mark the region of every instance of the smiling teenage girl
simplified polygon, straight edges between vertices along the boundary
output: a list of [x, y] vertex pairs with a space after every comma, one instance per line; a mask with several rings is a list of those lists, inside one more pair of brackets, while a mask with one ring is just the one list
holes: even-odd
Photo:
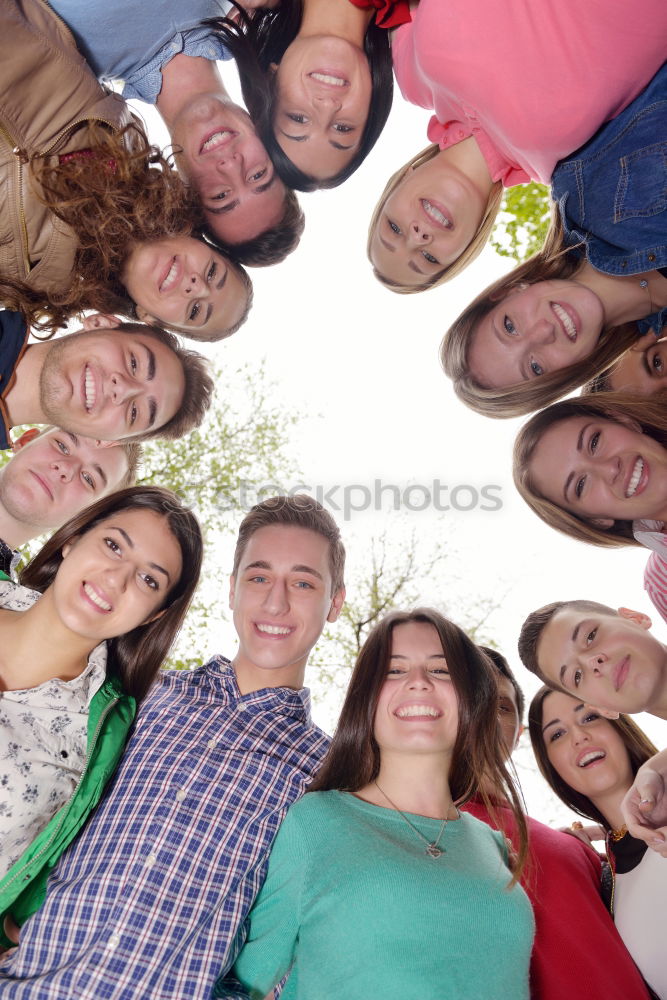
[[273, 10], [257, 9], [251, 19], [240, 14], [238, 24], [220, 18], [217, 23], [222, 40], [237, 62], [244, 100], [260, 136], [280, 176], [287, 185], [303, 192], [340, 185], [358, 168], [373, 147], [386, 122], [392, 103], [393, 81], [388, 35], [376, 26], [373, 11], [358, 9], [345, 0], [285, 0]]
[[[248, 281], [241, 269], [190, 236], [201, 215], [194, 199], [165, 159], [148, 142], [142, 126], [130, 114], [124, 101], [101, 87], [76, 50], [72, 36], [47, 5], [31, 0], [20, 6], [3, 1], [0, 5], [0, 35], [9, 41], [0, 68], [0, 209], [0, 302], [24, 313], [28, 323], [54, 330], [85, 309], [135, 316], [135, 305], [162, 323], [207, 339], [219, 339], [242, 323], [248, 308]], [[128, 259], [140, 245], [159, 246], [174, 257], [182, 253], [186, 241], [191, 254], [205, 253], [234, 277], [220, 293], [206, 331], [182, 309], [144, 297], [142, 280], [127, 286], [134, 266]], [[203, 297], [209, 287], [202, 267], [188, 272]], [[183, 280], [182, 299], [193, 293]], [[177, 236], [170, 251], [163, 247]]]
[[621, 811], [621, 803], [639, 768], [657, 751], [633, 720], [623, 716], [616, 720], [602, 718], [578, 699], [543, 686], [534, 697], [529, 710], [529, 728], [532, 745], [540, 770], [550, 787], [566, 805], [580, 815], [602, 825], [607, 832], [607, 851], [615, 873], [613, 916], [620, 935], [648, 983], [661, 1000], [667, 999], [667, 967], [664, 961], [665, 934], [662, 914], [667, 883], [667, 867], [664, 860], [627, 832]]
[[2, 807], [0, 811], [0, 853], [4, 878], [0, 884], [0, 913], [11, 907], [15, 919], [20, 923], [39, 906], [48, 873], [96, 804], [119, 759], [138, 702], [147, 692], [181, 625], [198, 579], [202, 552], [201, 533], [196, 519], [171, 492], [157, 487], [135, 487], [107, 496], [66, 523], [47, 543], [21, 574], [21, 587], [8, 581], [0, 583], [0, 683], [2, 687]]
[[667, 420], [664, 407], [658, 397], [643, 399], [622, 394], [610, 393], [562, 401], [535, 415], [519, 432], [514, 447], [514, 480], [519, 493], [542, 520], [571, 537], [602, 546], [642, 545], [655, 550], [646, 567], [645, 586], [653, 601], [667, 621], [667, 540], [665, 534], [667, 523]]
[[642, 352], [652, 347], [667, 319], [666, 169], [667, 150], [667, 63], [635, 101], [604, 127], [585, 146], [557, 166], [552, 179], [553, 219], [542, 251], [481, 293], [456, 321], [442, 340], [442, 362], [460, 398], [474, 409], [492, 416], [514, 416], [545, 405], [603, 371], [609, 380], [609, 367], [625, 354], [625, 362], [610, 388], [633, 388], [637, 381], [641, 392], [654, 391], [651, 369], [641, 363]]
[[[406, 100], [434, 111], [427, 133], [433, 145], [394, 176], [381, 198], [371, 224], [369, 251], [376, 276], [396, 292], [415, 292], [431, 287], [456, 274], [480, 251], [490, 231], [500, 200], [501, 188], [533, 180], [548, 182], [557, 162], [585, 143], [605, 121], [615, 117], [637, 96], [664, 62], [665, 9], [660, 0], [644, 0], [630, 13], [624, 0], [595, 0], [582, 6], [570, 1], [556, 5], [520, 0], [499, 4], [485, 0], [441, 3], [437, 0], [421, 0], [412, 11], [412, 22], [397, 28], [391, 41], [395, 75]], [[397, 198], [403, 182], [411, 189], [401, 205]]]
[[[497, 691], [490, 664], [461, 630], [433, 610], [389, 614], [370, 634], [358, 656], [334, 741], [312, 791], [290, 809], [273, 846], [267, 879], [250, 916], [248, 939], [233, 971], [254, 998], [261, 998], [295, 963], [285, 992], [292, 998], [334, 996], [352, 1000], [374, 996], [437, 996], [441, 999], [489, 996], [527, 997], [533, 921], [529, 903], [516, 881], [522, 864], [510, 875], [506, 843], [499, 833], [458, 810], [455, 804], [482, 790], [484, 774], [492, 774], [507, 793], [522, 832], [520, 854], [525, 856], [525, 824], [496, 739]], [[480, 951], [473, 943], [481, 937], [486, 945]]]

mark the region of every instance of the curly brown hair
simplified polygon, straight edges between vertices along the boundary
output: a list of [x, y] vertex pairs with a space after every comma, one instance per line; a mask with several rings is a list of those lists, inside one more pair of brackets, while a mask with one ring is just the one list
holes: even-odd
[[88, 147], [94, 154], [61, 159], [34, 157], [30, 164], [35, 193], [59, 219], [73, 230], [79, 243], [69, 285], [47, 295], [22, 283], [0, 278], [0, 301], [24, 313], [28, 324], [52, 334], [74, 316], [84, 311], [117, 312], [133, 317], [133, 304], [119, 280], [125, 259], [136, 243], [174, 236], [188, 236], [202, 224], [201, 211], [195, 197], [156, 146], [151, 145], [139, 125], [132, 123], [117, 133], [95, 124], [88, 124]]

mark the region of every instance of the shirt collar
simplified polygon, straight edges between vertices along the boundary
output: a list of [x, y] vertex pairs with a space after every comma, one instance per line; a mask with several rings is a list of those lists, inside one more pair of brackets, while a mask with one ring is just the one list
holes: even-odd
[[216, 655], [204, 667], [218, 682], [222, 684], [230, 696], [239, 703], [247, 707], [254, 707], [264, 710], [279, 704], [285, 712], [302, 716], [309, 722], [311, 721], [311, 698], [309, 688], [304, 688], [297, 690], [285, 687], [267, 687], [242, 695], [239, 690], [235, 672], [231, 660], [221, 655]]

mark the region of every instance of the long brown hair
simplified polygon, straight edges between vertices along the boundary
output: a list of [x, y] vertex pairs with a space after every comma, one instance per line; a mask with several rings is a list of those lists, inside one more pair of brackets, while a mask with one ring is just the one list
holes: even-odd
[[157, 148], [151, 145], [139, 126], [132, 123], [116, 134], [99, 125], [89, 124], [87, 144], [94, 154], [52, 163], [35, 156], [30, 164], [36, 193], [59, 219], [72, 229], [79, 243], [69, 285], [47, 295], [22, 283], [0, 278], [0, 297], [7, 306], [23, 312], [29, 325], [53, 333], [75, 315], [88, 310], [134, 316], [134, 305], [119, 279], [125, 261], [135, 244], [171, 236], [189, 236], [202, 222], [201, 211], [193, 191], [186, 186]]
[[539, 492], [531, 474], [531, 462], [536, 448], [545, 432], [554, 425], [569, 418], [584, 416], [620, 422], [624, 419], [633, 421], [641, 432], [655, 439], [663, 448], [667, 449], [667, 411], [660, 397], [640, 397], [625, 393], [606, 393], [577, 397], [559, 402], [534, 415], [520, 430], [514, 443], [513, 470], [515, 486], [527, 504], [545, 523], [569, 536], [588, 543], [606, 547], [617, 547], [625, 545], [640, 545], [633, 536], [631, 520], [616, 520], [610, 529], [604, 530], [570, 512], [564, 510]]
[[[478, 257], [490, 237], [500, 206], [504, 192], [502, 182], [494, 182], [489, 195], [483, 217], [477, 231], [466, 248], [454, 262], [432, 276], [420, 285], [404, 285], [395, 282], [383, 275], [373, 266], [374, 276], [386, 287], [399, 294], [411, 294], [421, 292], [445, 283], [460, 273]], [[371, 261], [371, 243], [386, 201], [400, 184], [410, 170], [416, 169], [429, 161], [440, 152], [438, 144], [431, 144], [406, 163], [390, 177], [374, 209], [369, 225], [367, 245], [367, 256]]]
[[181, 573], [166, 595], [162, 608], [167, 608], [160, 617], [138, 626], [128, 633], [108, 641], [107, 673], [119, 678], [125, 691], [139, 701], [144, 697], [166, 657], [183, 622], [199, 578], [203, 548], [201, 532], [197, 519], [175, 494], [163, 488], [154, 486], [141, 486], [125, 489], [104, 497], [72, 518], [59, 529], [20, 573], [20, 583], [43, 593], [54, 581], [63, 559], [62, 550], [66, 544], [117, 513], [128, 510], [150, 510], [164, 517], [181, 550], [182, 564]]
[[593, 353], [576, 363], [534, 379], [499, 388], [486, 388], [477, 383], [469, 369], [468, 354], [476, 329], [484, 317], [508, 295], [521, 285], [556, 279], [566, 280], [572, 277], [581, 264], [581, 258], [564, 244], [563, 228], [557, 206], [552, 206], [552, 218], [543, 247], [540, 251], [489, 286], [462, 312], [445, 334], [440, 347], [441, 362], [446, 374], [453, 382], [456, 394], [469, 407], [479, 413], [495, 418], [506, 418], [524, 415], [550, 403], [575, 389], [607, 368], [635, 342], [638, 336], [637, 323], [631, 323], [603, 329]]
[[520, 846], [514, 872], [514, 882], [520, 876], [527, 854], [527, 829], [520, 798], [507, 770], [498, 734], [498, 689], [493, 667], [485, 655], [460, 628], [434, 609], [421, 608], [410, 612], [396, 611], [389, 614], [370, 632], [357, 658], [332, 744], [311, 790], [342, 790], [354, 792], [376, 779], [380, 768], [380, 750], [374, 736], [375, 716], [379, 696], [386, 679], [391, 654], [393, 630], [399, 625], [416, 622], [432, 625], [438, 633], [458, 700], [458, 728], [449, 777], [450, 788], [454, 802], [463, 803], [474, 796], [482, 799], [491, 815], [495, 817], [497, 810], [485, 790], [485, 779], [507, 799], [518, 829]]
[[[565, 805], [581, 816], [598, 823], [606, 830], [610, 830], [610, 824], [589, 798], [573, 789], [558, 773], [549, 760], [542, 730], [543, 722], [543, 704], [549, 694], [562, 693], [543, 685], [530, 702], [528, 724], [532, 747], [540, 772], [552, 790]], [[617, 719], [606, 720], [621, 737], [629, 756], [633, 777], [644, 763], [658, 751], [646, 735], [630, 717], [622, 715]]]

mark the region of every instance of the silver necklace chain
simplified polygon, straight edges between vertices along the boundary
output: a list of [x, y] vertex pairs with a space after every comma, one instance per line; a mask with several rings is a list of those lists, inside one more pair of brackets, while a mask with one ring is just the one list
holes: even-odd
[[[380, 792], [398, 814], [402, 817], [405, 822], [417, 835], [426, 846], [426, 854], [433, 858], [438, 858], [447, 852], [438, 846], [450, 817], [446, 816], [442, 823], [440, 830], [434, 841], [429, 841], [393, 801], [374, 779], [374, 783]], [[460, 818], [460, 813], [457, 807], [453, 807], [456, 809], [457, 819]]]

